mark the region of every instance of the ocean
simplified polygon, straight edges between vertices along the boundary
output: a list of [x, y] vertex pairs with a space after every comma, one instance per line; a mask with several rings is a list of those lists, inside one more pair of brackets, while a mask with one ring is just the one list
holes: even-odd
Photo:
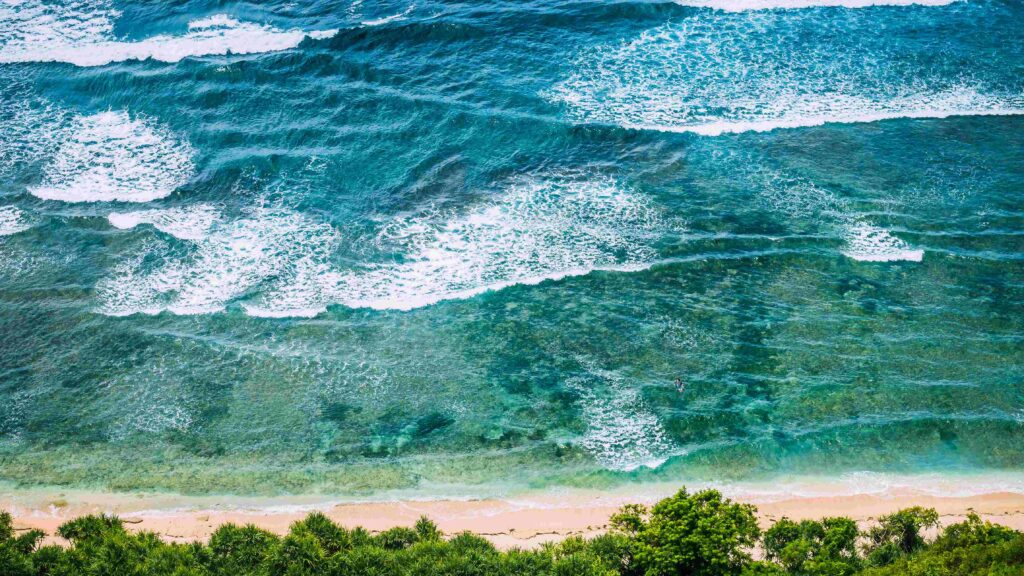
[[371, 1], [367, 0], [225, 1], [0, 0], [0, 482], [7, 486], [182, 494], [473, 497], [568, 489], [639, 490], [658, 483], [777, 483], [802, 478], [989, 477], [1024, 486], [1024, 6], [1021, 0]]

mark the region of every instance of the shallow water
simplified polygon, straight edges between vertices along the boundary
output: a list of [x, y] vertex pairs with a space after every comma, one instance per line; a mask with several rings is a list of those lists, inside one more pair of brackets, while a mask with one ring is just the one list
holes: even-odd
[[191, 494], [496, 494], [555, 486], [601, 488], [631, 482], [752, 482], [786, 476], [1018, 473], [1024, 468], [1024, 66], [1024, 3], [986, 0], [947, 2], [774, 1], [628, 2], [181, 2], [167, 3], [0, 1], [0, 481], [117, 490], [159, 490]]

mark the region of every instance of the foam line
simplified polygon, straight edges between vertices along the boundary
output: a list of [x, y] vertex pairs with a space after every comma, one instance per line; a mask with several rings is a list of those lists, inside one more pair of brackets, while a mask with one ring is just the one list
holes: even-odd
[[349, 268], [338, 268], [331, 258], [339, 236], [331, 227], [292, 211], [261, 209], [239, 220], [226, 220], [200, 210], [183, 214], [182, 209], [111, 214], [111, 224], [126, 230], [147, 223], [196, 248], [186, 256], [173, 256], [166, 246], [154, 245], [149, 258], [127, 263], [102, 282], [100, 312], [116, 315], [168, 311], [178, 314], [198, 314], [218, 311], [237, 298], [248, 315], [264, 317], [311, 317], [323, 312], [330, 303], [356, 308], [409, 310], [447, 300], [468, 298], [487, 291], [608, 270], [629, 271], [647, 268], [658, 259], [653, 243], [675, 228], [647, 198], [633, 194], [607, 179], [534, 179], [515, 182], [496, 198], [458, 211], [426, 209], [416, 214], [396, 217], [382, 225], [367, 251], [383, 254], [381, 261], [371, 261]]
[[588, 429], [579, 443], [605, 467], [612, 470], [627, 471], [642, 467], [656, 468], [666, 461], [675, 447], [657, 418], [640, 395], [640, 391], [615, 371], [603, 369], [589, 358], [576, 357], [587, 374], [568, 379], [566, 386], [576, 393]]
[[[961, 116], [1011, 116], [1024, 115], [1024, 103], [1018, 106], [1016, 100], [1006, 103], [993, 102], [991, 107], [977, 106], [953, 106], [944, 109], [927, 106], [927, 102], [933, 100], [951, 100], [955, 93], [920, 96], [921, 103], [926, 105], [919, 108], [898, 108], [899, 104], [907, 102], [895, 102], [896, 110], [860, 113], [849, 110], [838, 110], [832, 115], [816, 115], [803, 116], [792, 114], [778, 119], [750, 121], [722, 121], [691, 125], [623, 124], [624, 128], [679, 133], [691, 133], [707, 136], [718, 136], [731, 133], [754, 132], [766, 132], [778, 129], [788, 129], [821, 126], [831, 123], [840, 124], [867, 123], [900, 119], [940, 119]], [[873, 106], [865, 102], [865, 109]]]
[[15, 234], [31, 228], [32, 224], [22, 210], [13, 206], [0, 206], [0, 236], [6, 236]]
[[925, 250], [914, 248], [888, 231], [868, 222], [858, 215], [845, 199], [828, 190], [801, 179], [786, 178], [771, 172], [767, 176], [755, 177], [762, 192], [762, 200], [771, 207], [796, 218], [809, 219], [837, 226], [844, 241], [844, 247], [839, 251], [845, 256], [862, 262], [885, 262], [902, 261], [921, 262]]
[[405, 10], [399, 13], [377, 19], [360, 22], [364, 26], [371, 27], [383, 25], [391, 22], [403, 20], [415, 9], [415, 5], [411, 5]]
[[176, 136], [166, 128], [145, 118], [132, 118], [125, 112], [106, 112], [88, 116], [80, 116], [72, 124], [67, 135], [58, 134], [57, 138], [62, 141], [54, 157], [44, 170], [43, 183], [29, 189], [31, 194], [43, 199], [71, 202], [120, 201], [127, 202], [146, 202], [167, 196], [190, 179], [194, 168], [192, 161], [193, 151], [188, 142]]
[[804, 12], [785, 14], [761, 11], [737, 14], [706, 13], [651, 29], [628, 41], [583, 49], [565, 79], [543, 93], [548, 99], [561, 105], [570, 121], [614, 125], [630, 129], [693, 133], [707, 136], [818, 126], [829, 123], [865, 123], [902, 118], [943, 118], [961, 116], [1024, 114], [1024, 85], [1003, 68], [982, 63], [967, 70], [935, 66], [933, 51], [957, 50], [955, 37], [949, 47], [911, 48], [909, 54], [896, 54], [889, 37], [898, 23], [881, 29], [873, 19], [849, 14], [829, 20]]
[[155, 314], [166, 311], [182, 315], [205, 314], [221, 311], [230, 302], [260, 288], [269, 279], [279, 276], [291, 277], [302, 258], [323, 259], [332, 247], [335, 236], [332, 227], [317, 223], [296, 212], [284, 209], [258, 208], [242, 218], [227, 221], [207, 206], [190, 209], [169, 209], [112, 215], [111, 223], [126, 230], [147, 222], [179, 239], [188, 240], [194, 249], [184, 256], [177, 254], [167, 242], [149, 241], [130, 258], [114, 269], [113, 274], [98, 284], [99, 312], [110, 315]]
[[198, 241], [204, 239], [211, 228], [220, 218], [218, 211], [212, 206], [203, 204], [180, 208], [126, 212], [113, 212], [108, 217], [108, 221], [116, 228], [127, 230], [143, 224], [148, 224], [165, 233], [182, 240], [193, 240]]
[[213, 55], [266, 53], [294, 48], [307, 38], [322, 39], [334, 36], [338, 30], [281, 30], [268, 25], [240, 21], [226, 15], [215, 15], [190, 22], [186, 33], [181, 35], [158, 35], [136, 41], [118, 40], [112, 37], [113, 21], [120, 14], [101, 1], [95, 7], [85, 2], [74, 2], [65, 7], [57, 7], [30, 0], [16, 3], [6, 0], [0, 18], [6, 27], [27, 29], [25, 33], [9, 32], [0, 36], [5, 41], [0, 52], [0, 63], [37, 62], [60, 62], [83, 66], [100, 66], [115, 62], [150, 59], [172, 63], [186, 58]]
[[942, 6], [963, 0], [710, 0], [706, 1], [696, 0], [675, 0], [676, 4], [689, 7], [708, 8], [730, 12], [738, 12], [758, 10], [787, 9], [803, 9], [828, 7], [861, 8], [879, 6]]
[[857, 222], [847, 230], [847, 247], [841, 252], [845, 255], [858, 261], [873, 262], [887, 262], [905, 260], [905, 261], [920, 262], [923, 257], [923, 250], [910, 248], [907, 243], [895, 237], [887, 231], [863, 222]]

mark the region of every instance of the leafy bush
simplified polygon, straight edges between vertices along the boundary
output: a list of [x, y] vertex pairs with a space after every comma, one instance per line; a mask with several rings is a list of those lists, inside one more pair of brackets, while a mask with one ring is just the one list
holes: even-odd
[[856, 573], [861, 564], [856, 545], [859, 532], [855, 523], [848, 518], [826, 518], [821, 521], [805, 520], [797, 524], [786, 517], [777, 522], [764, 534], [763, 545], [766, 557], [770, 560], [779, 563], [789, 574], [800, 575], [847, 576]]
[[921, 529], [938, 527], [938, 516], [936, 510], [912, 507], [879, 518], [878, 525], [869, 529], [866, 535], [868, 541], [865, 547], [869, 563], [876, 566], [884, 566], [890, 564], [903, 557], [919, 550], [925, 545]]
[[972, 513], [965, 522], [949, 525], [929, 547], [922, 546], [916, 554], [902, 556], [887, 566], [869, 569], [863, 574], [875, 576], [1018, 576], [1024, 573], [1024, 534], [1004, 527], [981, 521], [977, 515]]
[[209, 563], [210, 571], [216, 576], [246, 576], [259, 574], [268, 557], [280, 540], [276, 535], [251, 525], [241, 527], [231, 524], [224, 524], [211, 535], [209, 546], [210, 559]]
[[683, 489], [673, 496], [659, 502], [648, 512], [641, 506], [625, 507], [610, 520], [614, 528], [633, 539], [633, 556], [639, 569], [649, 576], [669, 575], [718, 576], [740, 573], [750, 559], [748, 551], [756, 542], [760, 533], [756, 520], [754, 506], [725, 500], [717, 490], [706, 490], [690, 495]]

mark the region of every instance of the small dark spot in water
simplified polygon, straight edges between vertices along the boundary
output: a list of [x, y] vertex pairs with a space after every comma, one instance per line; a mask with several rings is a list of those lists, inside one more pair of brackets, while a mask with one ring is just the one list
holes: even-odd
[[322, 415], [325, 420], [328, 420], [340, 425], [344, 423], [353, 415], [361, 411], [361, 407], [353, 406], [348, 404], [335, 402], [324, 405], [322, 409]]
[[951, 428], [947, 427], [941, 427], [939, 430], [939, 437], [942, 442], [946, 444], [950, 447], [956, 449], [956, 442], [959, 438], [957, 434]]
[[435, 431], [446, 427], [454, 423], [454, 420], [440, 413], [435, 412], [425, 415], [417, 420], [415, 434], [418, 437], [423, 437]]

